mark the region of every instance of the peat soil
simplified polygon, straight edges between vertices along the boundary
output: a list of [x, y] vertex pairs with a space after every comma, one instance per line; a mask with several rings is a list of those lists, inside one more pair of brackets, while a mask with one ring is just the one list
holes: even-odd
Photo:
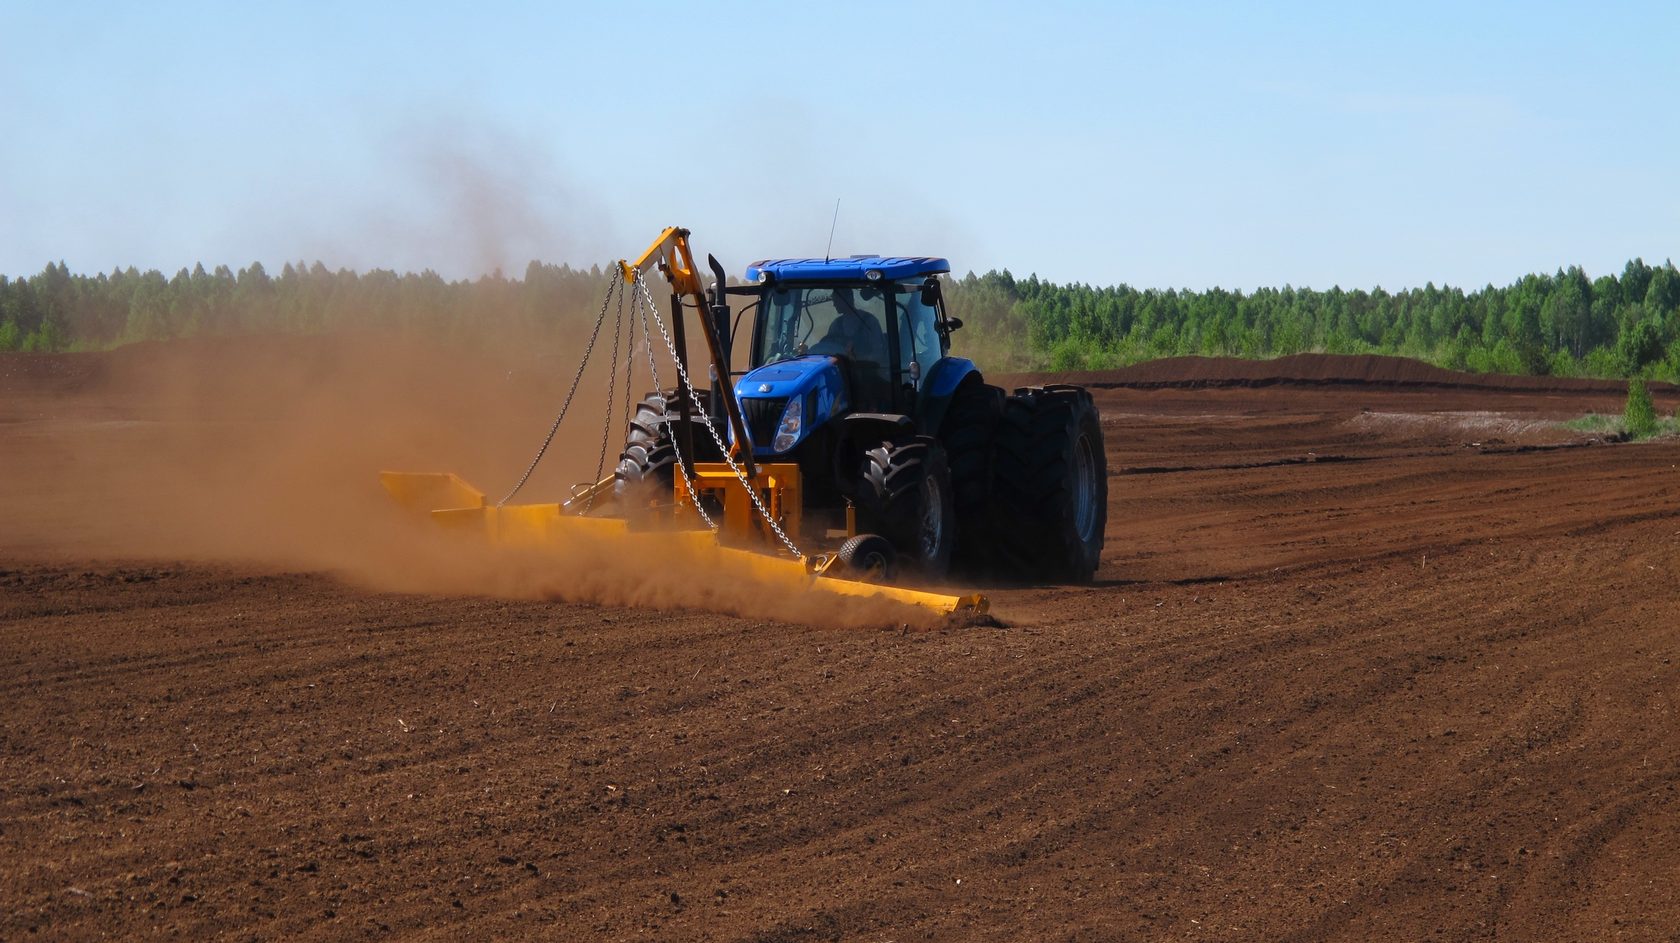
[[[235, 396], [214, 416], [108, 383], [107, 354], [77, 362], [0, 358], [0, 940], [183, 937], [193, 939], [479, 938], [732, 940], [1675, 940], [1680, 917], [1680, 442], [1606, 443], [1561, 430], [1558, 420], [1621, 408], [1617, 389], [1400, 384], [1374, 376], [1214, 385], [1190, 363], [1176, 382], [1096, 383], [1108, 453], [1110, 504], [1104, 561], [1093, 586], [988, 587], [1000, 625], [835, 627], [691, 609], [401, 592], [286, 548], [272, 557], [167, 528], [155, 545], [138, 538], [155, 506], [120, 507], [124, 473], [203, 425], [213, 443], [273, 417]], [[537, 424], [555, 389], [533, 379], [509, 408]]]

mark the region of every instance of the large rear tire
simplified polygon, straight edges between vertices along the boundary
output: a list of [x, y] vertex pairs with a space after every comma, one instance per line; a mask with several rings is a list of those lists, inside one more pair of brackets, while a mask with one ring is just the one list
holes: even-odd
[[[676, 390], [650, 393], [637, 405], [627, 431], [625, 445], [615, 472], [615, 496], [625, 508], [641, 508], [670, 503], [673, 498], [677, 459], [675, 432], [682, 422], [676, 403]], [[696, 454], [691, 461], [720, 461], [717, 448], [699, 415], [709, 404], [709, 391], [699, 391], [700, 400], [691, 411], [690, 422]]]
[[1006, 398], [996, 443], [993, 483], [996, 531], [1000, 538], [990, 550], [1006, 568], [998, 576], [1089, 583], [1099, 565], [1107, 516], [1107, 470], [1099, 419], [1088, 390], [1071, 386], [1022, 388]]
[[884, 443], [865, 452], [859, 492], [860, 530], [885, 535], [899, 551], [900, 559], [926, 578], [941, 579], [949, 572], [956, 534], [951, 475], [943, 446], [933, 437], [918, 437], [905, 443]]
[[986, 523], [992, 490], [994, 442], [1002, 412], [1005, 394], [1001, 388], [985, 384], [978, 374], [972, 374], [963, 380], [954, 393], [938, 430], [938, 437], [945, 449], [950, 469], [955, 517], [954, 565], [963, 569], [983, 569], [989, 558], [988, 549], [992, 539]]

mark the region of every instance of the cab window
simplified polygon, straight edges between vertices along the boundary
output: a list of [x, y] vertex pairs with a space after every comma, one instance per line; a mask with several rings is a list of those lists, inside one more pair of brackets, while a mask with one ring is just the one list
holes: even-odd
[[853, 361], [883, 369], [887, 366], [886, 317], [886, 297], [878, 288], [833, 287], [778, 287], [767, 292], [762, 302], [765, 310], [756, 361], [760, 365], [810, 354], [821, 354], [846, 357]]
[[891, 364], [887, 331], [888, 291], [882, 286], [837, 285], [833, 286], [775, 286], [763, 295], [764, 313], [755, 361], [758, 366], [809, 355], [822, 355], [840, 358], [845, 365], [854, 404], [866, 411], [883, 408], [892, 400]]

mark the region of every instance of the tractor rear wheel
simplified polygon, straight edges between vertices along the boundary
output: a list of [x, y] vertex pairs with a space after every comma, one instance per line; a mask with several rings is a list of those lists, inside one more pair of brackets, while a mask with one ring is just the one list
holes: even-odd
[[992, 538], [986, 526], [991, 489], [994, 442], [1006, 395], [1002, 389], [984, 383], [978, 374], [970, 374], [955, 391], [939, 428], [938, 437], [945, 449], [950, 469], [955, 517], [955, 544], [953, 560], [961, 568], [981, 569], [989, 556], [987, 550]]
[[952, 480], [943, 446], [933, 437], [918, 437], [904, 443], [884, 443], [865, 452], [859, 491], [860, 529], [884, 535], [896, 546], [902, 559], [924, 577], [939, 579], [949, 571], [955, 538]]
[[[625, 445], [615, 472], [615, 495], [622, 504], [634, 508], [670, 503], [673, 497], [677, 460], [677, 447], [674, 433], [681, 423], [680, 414], [676, 404], [676, 390], [650, 393], [637, 405], [628, 428]], [[690, 422], [696, 455], [691, 457], [691, 461], [719, 461], [718, 450], [700, 415], [709, 405], [709, 391], [699, 391], [699, 401], [691, 410]]]
[[996, 444], [994, 471], [995, 525], [999, 534], [1009, 536], [990, 549], [1008, 571], [998, 575], [1022, 578], [1090, 582], [1098, 565], [1107, 519], [1107, 484], [1106, 461], [1098, 416], [1088, 390], [1071, 386], [1021, 388], [1006, 399]]

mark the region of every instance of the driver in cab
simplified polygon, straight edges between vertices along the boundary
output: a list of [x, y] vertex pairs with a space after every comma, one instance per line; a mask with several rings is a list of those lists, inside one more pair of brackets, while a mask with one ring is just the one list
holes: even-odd
[[833, 290], [832, 301], [837, 315], [822, 339], [810, 348], [810, 353], [847, 357], [855, 363], [883, 367], [888, 359], [887, 340], [879, 319], [857, 307], [852, 288], [843, 286]]
[[[854, 403], [865, 409], [880, 408], [889, 395], [890, 385], [887, 378], [888, 344], [882, 319], [869, 311], [860, 308], [851, 287], [842, 286], [834, 288], [831, 301], [836, 313], [822, 340], [812, 347], [810, 352], [847, 358], [852, 378]], [[877, 293], [869, 292], [862, 298], [866, 304], [882, 297]]]

